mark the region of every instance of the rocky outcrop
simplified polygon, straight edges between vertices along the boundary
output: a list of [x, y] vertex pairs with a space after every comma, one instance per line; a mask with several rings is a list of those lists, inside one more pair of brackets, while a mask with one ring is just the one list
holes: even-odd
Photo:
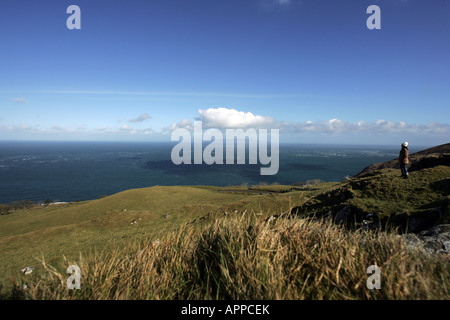
[[406, 240], [410, 248], [413, 249], [417, 247], [423, 248], [427, 253], [434, 254], [450, 254], [450, 224], [440, 224], [442, 225], [437, 225], [427, 230], [425, 230], [417, 234], [410, 233], [403, 236]]

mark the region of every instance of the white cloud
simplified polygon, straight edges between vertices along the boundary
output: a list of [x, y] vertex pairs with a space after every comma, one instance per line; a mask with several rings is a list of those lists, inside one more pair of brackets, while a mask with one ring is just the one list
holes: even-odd
[[147, 113], [139, 115], [139, 117], [132, 119], [129, 120], [129, 122], [142, 122], [148, 119], [151, 119], [150, 115]]
[[44, 128], [42, 128], [38, 125], [34, 125], [32, 126], [24, 124], [20, 124], [22, 125], [14, 125], [0, 126], [0, 132], [19, 133], [28, 133], [33, 135], [42, 133], [46, 134], [48, 133], [52, 134], [57, 133], [79, 133], [83, 131], [83, 130], [78, 129], [74, 130], [75, 129], [66, 128], [58, 126], [55, 125], [50, 127]]
[[[234, 128], [266, 128], [271, 126], [274, 122], [274, 118], [257, 115], [252, 114], [254, 113], [239, 111], [232, 108], [210, 108], [205, 110], [199, 109], [198, 112], [199, 116], [194, 119], [202, 122], [203, 128], [215, 128], [219, 129]], [[177, 123], [173, 123], [168, 127], [163, 128], [163, 131], [171, 131], [182, 128], [189, 130], [193, 130], [193, 122], [187, 119], [183, 119]]]
[[339, 119], [332, 119], [327, 121], [316, 121], [318, 122], [307, 121], [299, 123], [287, 122], [277, 122], [274, 126], [280, 129], [280, 132], [293, 133], [308, 133], [331, 134], [351, 134], [370, 133], [385, 134], [396, 133], [418, 135], [422, 135], [441, 136], [450, 135], [450, 124], [435, 123], [423, 124], [409, 124], [403, 121], [396, 122], [381, 119], [372, 123], [368, 123], [364, 121], [359, 121], [356, 123], [347, 122]]
[[204, 127], [215, 128], [250, 128], [248, 127], [259, 128], [268, 127], [274, 123], [274, 119], [270, 117], [267, 117], [259, 115], [255, 115], [251, 112], [247, 112], [239, 111], [235, 109], [221, 108], [211, 108], [204, 110], [198, 110], [199, 115], [198, 120], [202, 121]]
[[52, 126], [49, 130], [49, 132], [58, 133], [77, 132], [76, 131], [76, 130], [65, 128], [58, 126]]
[[19, 103], [27, 103], [29, 102], [26, 98], [22, 97], [19, 97], [11, 99], [12, 102]]
[[344, 131], [348, 129], [348, 125], [344, 121], [337, 119], [332, 119], [328, 121], [328, 123], [329, 131], [338, 133]]
[[[381, 119], [374, 122], [367, 122], [362, 120], [357, 122], [349, 122], [335, 118], [325, 121], [313, 121], [309, 120], [302, 122], [276, 121], [271, 117], [252, 114], [254, 113], [241, 111], [231, 108], [211, 108], [203, 110], [198, 110], [199, 116], [193, 119], [202, 121], [203, 128], [231, 129], [236, 128], [267, 128], [280, 129], [280, 134], [303, 134], [326, 135], [334, 135], [332, 136], [351, 134], [357, 135], [362, 134], [376, 135], [391, 134], [399, 134], [415, 136], [441, 137], [446, 136], [450, 136], [450, 124], [440, 123], [418, 124], [410, 124], [404, 121], [397, 122]], [[181, 128], [193, 130], [193, 122], [187, 119], [184, 119], [177, 123], [173, 123], [168, 127], [163, 128], [162, 131], [166, 132]]]
[[38, 125], [29, 126], [31, 125], [20, 124], [22, 125], [8, 125], [0, 126], [0, 133], [15, 134], [24, 134], [36, 136], [41, 135], [59, 135], [76, 137], [82, 135], [96, 135], [101, 134], [102, 136], [115, 135], [152, 135], [156, 133], [152, 128], [139, 129], [135, 129], [125, 124], [119, 127], [104, 127], [91, 129], [84, 126], [79, 126], [76, 128], [63, 127], [56, 125], [49, 127], [41, 127]]
[[117, 133], [118, 131], [124, 133], [135, 135], [147, 135], [155, 133], [155, 131], [154, 130], [150, 128], [142, 129], [135, 129], [131, 127], [126, 124], [123, 124], [119, 129], [119, 130], [110, 129], [104, 132], [113, 133]]
[[116, 131], [111, 127], [107, 126], [106, 127], [98, 128], [94, 129], [93, 131], [97, 132], [101, 132], [104, 133], [102, 132], [108, 133]]
[[192, 130], [193, 128], [193, 124], [190, 120], [186, 119], [184, 119], [177, 123], [173, 123], [168, 127], [163, 128], [162, 130], [163, 132], [170, 131], [183, 128], [188, 130]]
[[[365, 120], [350, 122], [337, 118], [318, 121], [306, 120], [302, 122], [286, 121], [278, 121], [271, 117], [243, 111], [232, 108], [211, 108], [207, 109], [199, 109], [198, 114], [191, 119], [185, 118], [178, 122], [174, 122], [169, 126], [156, 131], [150, 128], [142, 129], [135, 129], [131, 123], [93, 128], [86, 125], [70, 127], [54, 125], [45, 126], [21, 124], [0, 125], [0, 134], [7, 136], [27, 136], [31, 137], [52, 135], [64, 137], [89, 137], [93, 136], [108, 137], [146, 136], [150, 135], [162, 137], [173, 130], [182, 128], [193, 131], [193, 120], [201, 120], [204, 129], [210, 128], [223, 129], [252, 128], [257, 129], [268, 128], [279, 129], [281, 136], [300, 138], [305, 137], [314, 139], [318, 138], [343, 139], [353, 136], [355, 141], [364, 139], [368, 137], [382, 141], [396, 137], [402, 137], [425, 141], [441, 141], [446, 137], [450, 137], [450, 124], [433, 122], [426, 124], [409, 123], [404, 121], [397, 122], [385, 119], [369, 122]], [[138, 123], [150, 118], [149, 114], [142, 114], [138, 117], [128, 122]]]
[[126, 124], [122, 125], [119, 129], [119, 130], [124, 131], [132, 131], [133, 129]]

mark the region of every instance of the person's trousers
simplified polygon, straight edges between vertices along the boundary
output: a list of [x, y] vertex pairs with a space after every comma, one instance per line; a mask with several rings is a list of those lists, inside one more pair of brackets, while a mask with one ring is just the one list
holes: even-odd
[[403, 163], [401, 165], [400, 163], [401, 172], [403, 177], [407, 177], [408, 175], [407, 164]]

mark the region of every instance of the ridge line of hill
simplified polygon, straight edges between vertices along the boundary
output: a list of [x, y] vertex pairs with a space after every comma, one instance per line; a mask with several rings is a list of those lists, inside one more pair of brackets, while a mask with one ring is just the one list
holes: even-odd
[[[413, 153], [409, 156], [411, 164], [409, 171], [414, 171], [419, 170], [424, 167], [433, 167], [439, 165], [445, 165], [450, 166], [450, 143], [446, 143]], [[399, 165], [398, 158], [396, 158], [391, 160], [383, 162], [372, 164], [368, 166], [356, 175], [356, 177], [360, 176], [364, 174], [383, 169], [387, 168], [394, 169], [399, 169]]]

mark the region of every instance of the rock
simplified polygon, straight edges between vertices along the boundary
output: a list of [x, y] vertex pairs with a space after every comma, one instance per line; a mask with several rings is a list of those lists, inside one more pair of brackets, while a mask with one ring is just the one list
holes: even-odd
[[345, 224], [351, 216], [352, 212], [352, 210], [351, 206], [345, 206], [336, 213], [334, 219], [335, 224], [342, 225], [340, 224]]
[[443, 250], [448, 253], [450, 252], [450, 241], [444, 241], [443, 244]]
[[440, 224], [442, 225], [437, 225], [429, 229], [416, 234], [409, 233], [403, 236], [411, 248], [422, 247], [427, 253], [434, 254], [450, 254], [450, 224]]
[[424, 249], [429, 252], [437, 252], [443, 249], [443, 245], [438, 241], [432, 238], [428, 238], [430, 239], [425, 239], [424, 244]]
[[34, 267], [26, 267], [22, 269], [21, 268], [21, 272], [25, 274], [25, 275], [29, 275], [30, 274], [34, 271]]
[[437, 225], [427, 230], [425, 230], [419, 233], [419, 236], [424, 237], [440, 237], [443, 239], [450, 240], [450, 224], [440, 224], [442, 225]]

